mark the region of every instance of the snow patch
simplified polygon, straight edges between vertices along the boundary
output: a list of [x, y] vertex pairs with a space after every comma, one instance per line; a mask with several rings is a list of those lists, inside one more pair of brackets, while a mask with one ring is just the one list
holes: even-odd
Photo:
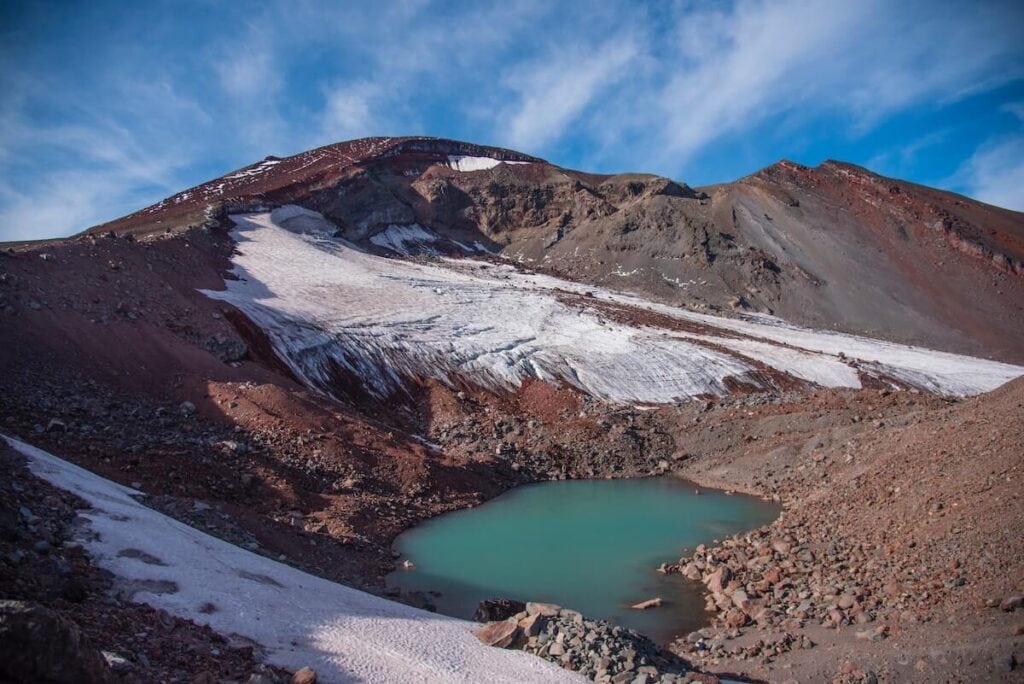
[[401, 255], [408, 255], [415, 251], [422, 253], [437, 254], [436, 250], [428, 246], [439, 239], [437, 235], [425, 229], [417, 223], [409, 225], [390, 225], [382, 231], [370, 237], [370, 242], [376, 246], [384, 248]]
[[261, 174], [269, 170], [281, 162], [279, 160], [266, 160], [251, 167], [223, 177], [225, 180], [234, 179], [238, 179], [256, 176]]
[[[90, 529], [81, 531], [78, 539], [96, 563], [121, 581], [141, 587], [176, 587], [173, 591], [150, 592], [142, 589], [134, 599], [226, 634], [236, 634], [260, 644], [268, 662], [293, 671], [308, 665], [315, 669], [321, 682], [580, 682], [584, 679], [525, 652], [485, 647], [470, 633], [476, 624], [408, 607], [311, 575], [219, 540], [147, 507], [136, 500], [141, 493], [108, 480], [15, 439], [0, 435], [10, 446], [26, 456], [33, 474], [84, 499], [93, 507], [81, 513]], [[154, 557], [162, 563], [145, 562]]]
[[508, 161], [487, 157], [460, 155], [449, 155], [447, 165], [453, 169], [462, 172], [470, 172], [491, 169], [502, 163], [509, 164], [527, 164], [531, 162], [523, 161]]

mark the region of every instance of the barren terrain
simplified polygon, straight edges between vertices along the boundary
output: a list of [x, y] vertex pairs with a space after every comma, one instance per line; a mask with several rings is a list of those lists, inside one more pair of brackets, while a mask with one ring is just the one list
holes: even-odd
[[[783, 517], [764, 529], [665, 559], [667, 571], [708, 586], [709, 628], [671, 646], [697, 668], [769, 681], [1009, 681], [1021, 675], [1024, 577], [1020, 488], [1024, 386], [1019, 379], [992, 391], [1024, 358], [1024, 284], [1020, 271], [1024, 220], [1018, 215], [832, 162], [814, 170], [783, 163], [730, 185], [700, 190], [649, 175], [597, 176], [567, 171], [512, 152], [424, 139], [370, 139], [262, 162], [75, 238], [0, 251], [0, 431], [146, 493], [149, 505], [222, 539], [329, 579], [384, 595], [383, 577], [395, 564], [389, 544], [399, 532], [431, 516], [476, 504], [524, 481], [673, 474], [704, 486], [751, 492], [783, 502]], [[121, 678], [182, 680], [201, 674], [242, 679], [260, 668], [251, 651], [231, 649], [206, 629], [125, 601], [105, 601], [104, 581], [78, 551], [61, 555], [86, 588], [70, 603], [36, 540], [59, 546], [75, 505], [66, 495], [30, 477], [6, 453], [3, 510], [10, 530], [0, 561], [6, 599], [37, 601], [73, 621], [96, 647], [127, 658]], [[262, 213], [292, 202], [324, 215], [351, 253], [311, 280], [308, 293], [287, 280], [271, 280], [230, 212]], [[444, 316], [457, 332], [485, 318], [431, 303], [452, 296], [489, 305], [487, 324], [529, 350], [517, 356], [500, 343], [456, 364], [448, 328], [429, 328]], [[332, 363], [316, 377], [281, 343], [297, 323], [336, 344]], [[690, 346], [731, 365], [713, 384], [693, 385], [702, 364], [653, 375]], [[384, 345], [376, 334], [414, 289], [424, 318]], [[908, 375], [906, 347], [885, 362], [864, 355], [910, 343], [985, 359], [924, 354]], [[608, 344], [611, 333], [638, 346], [594, 369], [587, 345]], [[542, 337], [522, 335], [527, 302], [543, 298]], [[132, 642], [133, 623], [162, 624], [161, 649]], [[392, 385], [360, 372], [359, 354], [399, 371]], [[348, 298], [379, 296], [380, 284], [413, 283], [397, 304]], [[826, 330], [815, 332], [740, 316], [758, 312]], [[375, 274], [362, 291], [343, 276], [358, 267]], [[430, 596], [392, 595], [399, 601], [430, 608]], [[566, 342], [568, 320], [594, 325]], [[268, 326], [256, 305], [268, 306], [285, 327]], [[525, 358], [547, 363], [542, 371], [518, 371]], [[669, 395], [641, 395], [663, 378]], [[340, 295], [321, 297], [327, 282], [338, 283]], [[190, 667], [181, 656], [202, 650]]]

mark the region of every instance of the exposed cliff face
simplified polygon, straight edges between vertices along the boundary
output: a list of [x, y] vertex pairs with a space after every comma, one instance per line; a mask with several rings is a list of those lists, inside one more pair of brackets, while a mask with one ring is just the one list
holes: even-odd
[[698, 311], [744, 310], [775, 314], [794, 322], [1011, 361], [1024, 361], [1024, 216], [948, 193], [878, 176], [858, 167], [829, 160], [815, 169], [784, 161], [732, 183], [697, 190], [665, 178], [645, 174], [595, 175], [559, 168], [532, 157], [501, 149], [428, 138], [375, 138], [336, 144], [284, 159], [269, 158], [95, 230], [151, 234], [223, 217], [226, 212], [296, 204], [319, 211], [337, 225], [340, 235], [378, 254], [500, 255], [529, 267], [576, 280], [637, 293]]

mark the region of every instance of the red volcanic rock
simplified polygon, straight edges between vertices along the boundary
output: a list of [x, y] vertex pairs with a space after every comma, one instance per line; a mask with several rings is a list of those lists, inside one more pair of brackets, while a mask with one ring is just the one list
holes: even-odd
[[515, 642], [521, 631], [519, 625], [513, 620], [504, 620], [506, 621], [491, 622], [475, 630], [473, 633], [483, 644], [500, 648], [506, 648], [510, 646]]

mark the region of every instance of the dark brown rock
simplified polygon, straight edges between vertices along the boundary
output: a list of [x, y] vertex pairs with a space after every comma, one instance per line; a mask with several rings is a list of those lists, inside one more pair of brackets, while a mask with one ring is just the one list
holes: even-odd
[[487, 600], [481, 601], [473, 616], [474, 620], [480, 622], [491, 622], [505, 620], [517, 614], [526, 610], [526, 603], [512, 599], [502, 598], [496, 598]]
[[87, 642], [75, 624], [52, 611], [37, 604], [18, 601], [0, 601], [0, 680], [5, 681], [80, 684], [105, 683], [114, 681], [100, 652]]

